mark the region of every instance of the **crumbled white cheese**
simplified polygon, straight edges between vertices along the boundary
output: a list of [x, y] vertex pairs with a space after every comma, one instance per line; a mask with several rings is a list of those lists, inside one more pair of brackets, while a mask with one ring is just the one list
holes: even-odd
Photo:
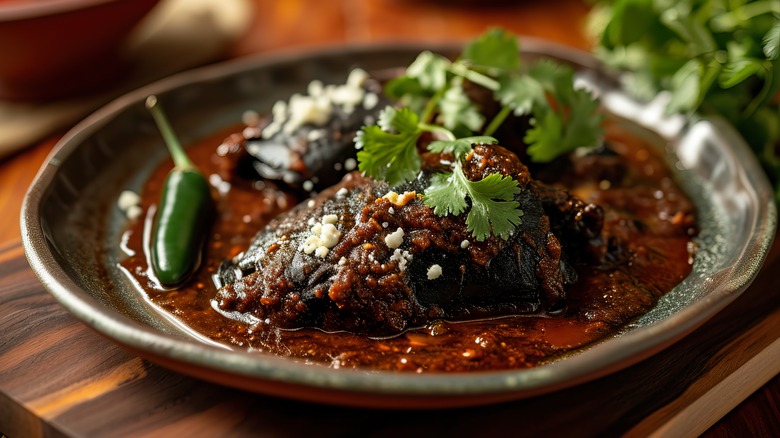
[[324, 92], [325, 88], [323, 83], [319, 80], [314, 79], [308, 85], [307, 90], [308, 94], [314, 97], [321, 96]]
[[388, 248], [393, 249], [398, 248], [403, 243], [404, 231], [400, 226], [396, 231], [387, 235], [384, 240], [388, 247]]
[[320, 245], [320, 241], [319, 237], [314, 235], [309, 235], [301, 247], [301, 249], [304, 253], [309, 254], [313, 253]]
[[125, 213], [126, 217], [131, 220], [137, 219], [142, 214], [142, 208], [140, 207], [141, 197], [136, 193], [129, 190], [124, 190], [120, 195], [117, 201], [117, 205], [120, 210]]
[[329, 223], [322, 226], [322, 230], [320, 235], [320, 239], [321, 245], [330, 248], [334, 247], [338, 242], [341, 236], [341, 234], [334, 224]]
[[334, 247], [340, 241], [341, 233], [335, 225], [338, 220], [338, 216], [334, 214], [323, 216], [320, 222], [315, 222], [311, 227], [305, 241], [300, 245], [299, 249], [306, 254], [313, 254], [318, 257], [322, 258], [326, 257], [330, 249]]
[[242, 131], [242, 136], [246, 139], [250, 139], [257, 138], [261, 133], [260, 129], [254, 126], [246, 126]]
[[142, 213], [142, 208], [138, 205], [131, 205], [125, 212], [126, 215], [128, 219], [133, 220], [137, 219]]
[[358, 68], [354, 68], [350, 73], [346, 81], [346, 85], [352, 88], [361, 88], [369, 76], [365, 70]]
[[469, 247], [470, 243], [469, 241], [464, 239], [460, 244], [460, 247], [463, 249], [465, 249]]
[[345, 197], [348, 193], [348, 190], [345, 188], [343, 187], [339, 189], [336, 194], [337, 197], [341, 198]]
[[[272, 122], [263, 129], [262, 136], [267, 139], [280, 132], [291, 134], [300, 128], [306, 125], [324, 126], [331, 118], [335, 106], [340, 106], [342, 111], [347, 114], [352, 113], [357, 105], [361, 104], [366, 105], [366, 93], [363, 86], [369, 74], [360, 69], [354, 69], [349, 75], [345, 84], [339, 85], [324, 85], [320, 80], [314, 80], [309, 83], [307, 89], [307, 95], [297, 94], [292, 95], [288, 101], [277, 101], [272, 110]], [[317, 129], [308, 133], [310, 142], [321, 138], [322, 134]], [[369, 104], [375, 100], [378, 102], [378, 95], [368, 98]]]
[[139, 194], [129, 190], [125, 190], [121, 192], [117, 202], [119, 209], [125, 212], [132, 207], [139, 205], [141, 200]]
[[314, 200], [312, 199], [310, 199], [307, 203], [307, 207], [309, 208], [313, 208], [316, 204]]
[[282, 129], [285, 134], [291, 134], [303, 126], [308, 124], [312, 124], [316, 126], [322, 126], [326, 124], [330, 118], [332, 113], [331, 101], [325, 96], [312, 97], [298, 94], [294, 94], [290, 99], [288, 106], [288, 119]]
[[395, 209], [393, 207], [389, 207], [388, 209], [388, 213], [391, 214], [395, 214]]
[[216, 174], [209, 174], [209, 183], [222, 195], [226, 195], [230, 190], [231, 186], [230, 182], [223, 180], [220, 175]]
[[339, 266], [343, 266], [346, 265], [347, 261], [345, 257], [341, 257], [339, 260], [338, 264]]
[[427, 276], [428, 280], [433, 280], [439, 278], [442, 274], [442, 268], [439, 264], [434, 264], [429, 267], [427, 271]]
[[387, 228], [389, 225], [389, 224], [386, 220], [385, 222], [381, 222], [383, 223], [381, 224], [383, 228]]
[[364, 109], [368, 110], [372, 110], [378, 104], [379, 100], [378, 95], [374, 93], [368, 92], [370, 93], [366, 93], [363, 103], [363, 105]]
[[279, 100], [273, 105], [272, 110], [272, 114], [274, 119], [280, 123], [284, 123], [287, 113], [288, 105], [287, 107], [287, 102], [283, 100]]
[[399, 271], [404, 272], [407, 266], [411, 261], [414, 257], [407, 251], [402, 251], [399, 249], [395, 249], [394, 253], [391, 255], [390, 260], [398, 262]]
[[273, 122], [263, 128], [262, 133], [262, 138], [264, 139], [268, 139], [279, 132], [281, 129], [281, 123]]
[[287, 102], [279, 99], [272, 108], [272, 122], [263, 129], [262, 136], [264, 139], [268, 139], [280, 131], [287, 118], [287, 113], [288, 107]]
[[326, 133], [326, 130], [322, 129], [312, 129], [307, 135], [307, 139], [308, 141], [313, 142], [325, 137]]

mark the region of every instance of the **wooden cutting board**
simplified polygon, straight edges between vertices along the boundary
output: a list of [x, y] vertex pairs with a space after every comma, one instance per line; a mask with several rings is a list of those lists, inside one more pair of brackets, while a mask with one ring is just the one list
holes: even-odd
[[553, 394], [498, 405], [456, 410], [392, 412], [341, 408], [273, 398], [211, 384], [171, 372], [128, 353], [75, 319], [45, 291], [27, 264], [19, 242], [0, 247], [0, 434], [11, 438], [37, 436], [316, 436], [442, 436], [551, 435], [562, 436], [649, 435], [674, 436], [699, 434], [780, 372], [780, 299], [777, 276], [780, 265], [780, 244], [775, 244], [762, 271], [751, 287], [735, 302], [687, 338], [651, 358], [616, 374]]

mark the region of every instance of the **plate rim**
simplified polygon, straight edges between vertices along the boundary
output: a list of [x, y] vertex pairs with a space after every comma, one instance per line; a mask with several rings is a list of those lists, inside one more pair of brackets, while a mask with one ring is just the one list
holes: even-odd
[[[404, 373], [331, 368], [318, 364], [308, 364], [272, 355], [223, 350], [194, 340], [174, 338], [137, 322], [96, 301], [67, 275], [55, 259], [40, 221], [40, 203], [46, 189], [54, 179], [60, 163], [76, 150], [83, 140], [129, 106], [146, 96], [244, 71], [313, 56], [331, 56], [356, 51], [419, 50], [423, 49], [444, 50], [458, 47], [461, 43], [392, 42], [388, 43], [363, 43], [322, 47], [306, 47], [288, 52], [245, 57], [187, 71], [159, 80], [119, 97], [88, 116], [62, 137], [44, 162], [25, 196], [21, 212], [22, 241], [29, 264], [43, 285], [70, 313], [109, 339], [155, 362], [171, 360], [184, 366], [176, 370], [187, 374], [186, 365], [204, 367], [237, 376], [258, 380], [261, 393], [263, 381], [308, 388], [314, 391], [341, 391], [377, 397], [411, 396], [421, 401], [443, 397], [453, 397], [465, 405], [481, 404], [476, 397], [473, 404], [466, 399], [484, 395], [484, 402], [528, 397], [569, 387], [604, 376], [639, 362], [671, 345], [711, 318], [743, 292], [758, 273], [760, 266], [748, 270], [727, 293], [720, 294], [713, 300], [697, 300], [669, 318], [638, 328], [576, 353], [578, 360], [565, 359], [531, 369], [449, 373]], [[520, 36], [521, 51], [556, 57], [599, 71], [602, 65], [589, 53], [541, 39]], [[740, 259], [747, 257], [763, 261], [773, 240], [777, 211], [772, 201], [757, 218], [763, 219], [764, 238], [746, 248], [752, 254], [741, 254]], [[751, 153], [741, 168], [760, 168]], [[767, 191], [769, 186], [762, 172], [759, 182], [758, 192]], [[744, 143], [736, 146], [743, 155], [749, 151]], [[641, 340], [656, 339], [649, 347]], [[407, 399], [398, 407], [410, 407]], [[722, 129], [722, 122], [712, 120]]]

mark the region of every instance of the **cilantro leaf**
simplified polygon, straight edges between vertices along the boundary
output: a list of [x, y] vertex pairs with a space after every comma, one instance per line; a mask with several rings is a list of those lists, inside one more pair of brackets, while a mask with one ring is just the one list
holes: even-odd
[[530, 121], [532, 128], [527, 131], [523, 140], [529, 145], [527, 152], [533, 161], [538, 162], [547, 162], [551, 161], [558, 155], [559, 147], [563, 145], [562, 138], [563, 121], [560, 116], [554, 112], [548, 112], [540, 118], [535, 118]]
[[780, 19], [778, 19], [774, 26], [767, 32], [763, 39], [763, 52], [768, 60], [777, 60], [780, 56]]
[[700, 86], [702, 77], [702, 68], [701, 61], [697, 59], [691, 59], [678, 70], [671, 78], [671, 85], [672, 96], [668, 104], [667, 110], [670, 112], [685, 111], [683, 112], [695, 110], [700, 98]]
[[476, 105], [468, 97], [462, 87], [462, 78], [453, 79], [453, 84], [443, 95], [439, 103], [440, 112], [439, 118], [447, 129], [454, 130], [460, 126], [463, 126], [473, 132], [479, 130], [484, 122], [484, 117], [479, 111]]
[[545, 91], [541, 83], [531, 76], [505, 75], [500, 80], [500, 88], [495, 94], [501, 103], [512, 108], [515, 115], [519, 116], [531, 113], [534, 106], [544, 104], [546, 100]]
[[423, 90], [428, 90], [437, 91], [446, 86], [447, 78], [447, 73], [452, 62], [444, 57], [433, 53], [429, 51], [424, 51], [410, 64], [406, 71], [406, 76], [417, 80]]
[[572, 90], [565, 99], [569, 104], [568, 108], [560, 108], [544, 112], [542, 116], [532, 119], [532, 128], [527, 131], [524, 140], [529, 146], [527, 151], [532, 160], [536, 162], [549, 162], [558, 156], [580, 147], [595, 146], [602, 134], [601, 123], [604, 117], [597, 113], [599, 104], [586, 90]]
[[[388, 95], [402, 105], [400, 109], [387, 107], [378, 116], [378, 125], [365, 127], [356, 135], [359, 168], [365, 175], [386, 181], [393, 186], [414, 178], [422, 166], [416, 147], [422, 132], [431, 132], [434, 138], [445, 139], [431, 142], [428, 147], [431, 152], [453, 154], [453, 172], [432, 176], [430, 185], [425, 191], [425, 202], [439, 216], [468, 212], [466, 219], [467, 229], [480, 241], [493, 234], [507, 240], [523, 214], [513, 196], [520, 190], [515, 179], [498, 174], [488, 175], [479, 181], [469, 181], [463, 172], [461, 163], [477, 143], [498, 143], [491, 135], [513, 111], [517, 115], [530, 115], [534, 127], [525, 133], [529, 154], [535, 161], [548, 161], [577, 147], [595, 145], [601, 136], [601, 117], [597, 112], [598, 104], [587, 91], [573, 89], [573, 69], [548, 61], [541, 61], [531, 66], [527, 73], [521, 72], [517, 38], [499, 29], [492, 29], [467, 45], [459, 59], [454, 62], [430, 52], [422, 52], [407, 69], [404, 75], [389, 82], [385, 88]], [[486, 128], [484, 116], [464, 88], [464, 80], [491, 91], [503, 106]], [[471, 136], [482, 129], [483, 136]]]
[[418, 116], [406, 107], [399, 110], [388, 107], [380, 115], [383, 124], [388, 130], [376, 125], [363, 127], [357, 134], [355, 140], [356, 146], [359, 150], [357, 156], [360, 171], [366, 175], [376, 179], [384, 179], [391, 185], [396, 185], [415, 178], [420, 168], [420, 159], [416, 145], [421, 131], [418, 127]]
[[555, 97], [555, 100], [561, 100], [564, 93], [569, 94], [573, 90], [574, 72], [570, 67], [557, 63], [549, 59], [542, 59], [530, 67], [528, 75], [538, 81], [544, 89]]
[[764, 66], [762, 61], [754, 58], [744, 58], [742, 59], [735, 60], [725, 65], [720, 75], [720, 86], [724, 88], [730, 88], [746, 80], [750, 77], [764, 71]]
[[[513, 200], [515, 195], [520, 191], [516, 181], [510, 177], [497, 174], [491, 174], [481, 180], [474, 182], [468, 181], [469, 195], [472, 201], [472, 207], [466, 219], [467, 229], [472, 232], [479, 242], [485, 239], [491, 234], [491, 229], [487, 225], [488, 221], [492, 227], [492, 233], [505, 240], [509, 238], [514, 228], [522, 222], [521, 218], [524, 213], [519, 208], [519, 203]], [[460, 169], [456, 169], [461, 173]]]
[[461, 58], [466, 62], [473, 65], [502, 70], [515, 70], [520, 67], [519, 46], [517, 38], [501, 29], [497, 28], [492, 28], [482, 35], [469, 43], [464, 49]]
[[612, 21], [610, 20], [603, 34], [601, 44], [611, 47], [630, 44], [640, 40], [652, 27], [654, 14], [653, 5], [653, 0], [642, 0], [640, 1], [620, 1], [616, 3], [613, 9]]
[[457, 216], [466, 211], [468, 206], [463, 192], [459, 190], [453, 189], [454, 181], [454, 177], [453, 173], [441, 173], [433, 176], [431, 180], [431, 185], [425, 190], [424, 203], [429, 207], [433, 208], [434, 212], [437, 216], [445, 216], [449, 214]]
[[698, 15], [693, 13], [691, 4], [687, 2], [678, 2], [671, 5], [660, 13], [660, 21], [669, 29], [677, 34], [678, 38], [686, 44], [687, 49], [691, 55], [698, 56], [702, 54], [714, 51], [717, 47], [714, 35], [707, 27], [706, 23], [701, 20]]
[[477, 144], [494, 144], [498, 143], [498, 140], [489, 136], [476, 136], [472, 137], [467, 137], [449, 141], [440, 140], [431, 142], [428, 146], [428, 150], [437, 153], [451, 153], [459, 160], [466, 156], [472, 149], [472, 145]]
[[432, 180], [431, 186], [425, 191], [424, 200], [425, 204], [434, 209], [434, 213], [440, 216], [444, 216], [448, 214], [458, 215], [465, 211], [467, 204], [465, 198], [469, 198], [472, 204], [466, 219], [467, 230], [471, 232], [478, 241], [484, 241], [491, 233], [505, 240], [509, 238], [514, 228], [522, 222], [521, 217], [523, 213], [514, 197], [520, 190], [516, 181], [511, 177], [498, 174], [491, 174], [479, 181], [471, 182], [464, 174], [461, 165], [457, 162], [452, 173], [436, 175]]
[[[496, 99], [501, 101], [505, 108], [511, 108], [515, 115], [531, 115], [533, 128], [526, 132], [525, 142], [529, 145], [527, 151], [532, 160], [539, 162], [548, 162], [560, 155], [580, 147], [597, 145], [602, 133], [601, 125], [602, 117], [597, 113], [598, 103], [586, 90], [574, 90], [574, 73], [571, 68], [548, 60], [541, 60], [530, 67], [527, 75], [507, 74], [500, 78], [501, 88], [495, 92]], [[485, 134], [492, 134], [502, 120], [497, 117], [485, 130]], [[499, 116], [504, 115], [504, 110]]]
[[[780, 204], [780, 176], [776, 164], [780, 159], [780, 129], [769, 129], [780, 124], [780, 102], [775, 98], [780, 88], [780, 11], [777, 0], [733, 1], [709, 0], [682, 1], [638, 0], [600, 0], [592, 18], [604, 18], [600, 22], [592, 21], [603, 30], [596, 53], [609, 65], [626, 71], [629, 76], [627, 90], [641, 98], [650, 99], [660, 90], [669, 90], [672, 97], [667, 107], [667, 112], [683, 111], [723, 117], [734, 126], [749, 143], [776, 189], [777, 199]], [[762, 114], [760, 123], [755, 120]]]
[[596, 146], [604, 133], [601, 127], [603, 120], [603, 115], [598, 113], [599, 103], [589, 92], [583, 89], [577, 89], [570, 95], [568, 113], [568, 118], [566, 122], [564, 142], [564, 146], [567, 152], [580, 147], [587, 147]]
[[384, 131], [392, 133], [402, 133], [413, 132], [417, 130], [419, 121], [418, 117], [414, 112], [406, 108], [402, 108], [399, 110], [389, 105], [380, 112], [377, 123]]
[[418, 80], [408, 76], [402, 75], [391, 80], [385, 85], [384, 90], [385, 94], [392, 99], [399, 102], [403, 106], [407, 107], [419, 114], [424, 109], [427, 102], [433, 94], [431, 91], [424, 89]]

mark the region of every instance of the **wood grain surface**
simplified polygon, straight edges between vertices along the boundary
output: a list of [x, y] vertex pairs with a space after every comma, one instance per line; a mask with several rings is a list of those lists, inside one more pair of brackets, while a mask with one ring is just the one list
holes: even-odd
[[[623, 372], [559, 393], [528, 400], [481, 408], [452, 411], [393, 413], [337, 408], [269, 398], [198, 381], [160, 368], [122, 350], [78, 322], [47, 294], [28, 267], [19, 244], [19, 211], [26, 188], [58, 139], [59, 134], [0, 161], [0, 404], [0, 434], [13, 438], [32, 436], [267, 436], [423, 435], [611, 435], [695, 435], [703, 432], [705, 436], [780, 436], [780, 354], [777, 337], [780, 332], [780, 305], [775, 271], [780, 270], [779, 244], [775, 244], [769, 261], [746, 294], [694, 334], [664, 352]], [[491, 25], [500, 25], [518, 34], [541, 37], [585, 50], [592, 46], [582, 32], [588, 3], [576, 0], [473, 1], [357, 0], [244, 0], [253, 2], [253, 26], [224, 57], [229, 58], [284, 50], [289, 47], [353, 42], [462, 40], [478, 34]], [[706, 430], [714, 422], [729, 411], [725, 417]]]

